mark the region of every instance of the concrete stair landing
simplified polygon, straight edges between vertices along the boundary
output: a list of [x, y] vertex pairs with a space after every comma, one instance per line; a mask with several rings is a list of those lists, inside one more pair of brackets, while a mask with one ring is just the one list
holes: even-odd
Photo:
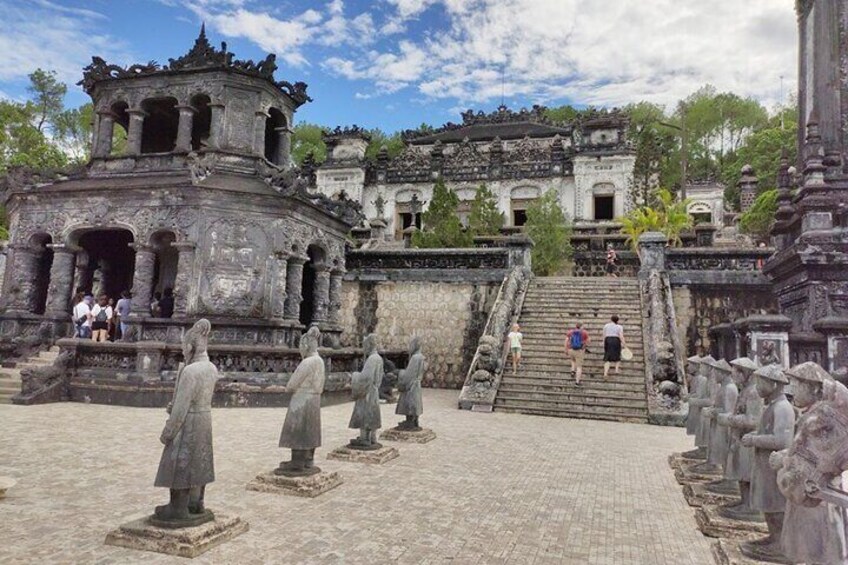
[[25, 368], [37, 367], [51, 365], [55, 360], [59, 353], [58, 347], [53, 347], [49, 350], [40, 352], [22, 361], [14, 363], [14, 367], [0, 369], [0, 404], [12, 404], [11, 398], [15, 395], [21, 392], [21, 370]]
[[[522, 363], [516, 375], [512, 375], [511, 359], [507, 363], [495, 402], [495, 410], [538, 415], [634, 422], [648, 422], [639, 284], [637, 280], [625, 278], [546, 277], [533, 279], [530, 283], [519, 320], [523, 337]], [[630, 362], [622, 362], [621, 373], [617, 375], [611, 370], [607, 380], [603, 379], [603, 344], [602, 327], [617, 313], [624, 328], [626, 341], [634, 356]], [[589, 334], [590, 340], [583, 367], [582, 385], [578, 387], [570, 373], [570, 360], [566, 357], [564, 345], [566, 333], [578, 319]]]

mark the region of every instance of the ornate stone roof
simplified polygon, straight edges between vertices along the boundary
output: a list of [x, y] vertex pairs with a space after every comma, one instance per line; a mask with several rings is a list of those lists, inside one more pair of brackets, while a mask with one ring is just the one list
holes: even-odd
[[99, 82], [127, 78], [203, 70], [227, 70], [267, 80], [283, 93], [288, 96], [299, 106], [312, 100], [307, 94], [307, 84], [302, 82], [275, 81], [274, 74], [276, 68], [276, 55], [270, 54], [263, 60], [257, 63], [251, 60], [236, 60], [233, 53], [227, 51], [227, 44], [223, 41], [220, 49], [216, 49], [207, 39], [204, 24], [194, 45], [186, 54], [176, 59], [169, 59], [168, 65], [159, 65], [155, 60], [144, 64], [135, 64], [125, 68], [118, 65], [110, 64], [100, 57], [92, 56], [92, 63], [83, 69], [83, 78], [79, 83], [89, 95]]
[[336, 143], [341, 139], [358, 138], [365, 140], [366, 142], [370, 142], [372, 138], [371, 134], [365, 129], [355, 124], [351, 126], [338, 126], [334, 129], [330, 130], [325, 130], [323, 134], [323, 139], [327, 145], [332, 145]]

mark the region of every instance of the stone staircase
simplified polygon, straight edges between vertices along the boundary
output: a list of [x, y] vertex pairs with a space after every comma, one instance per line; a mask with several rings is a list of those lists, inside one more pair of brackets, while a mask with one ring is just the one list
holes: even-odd
[[[633, 278], [560, 277], [536, 278], [530, 282], [519, 320], [523, 337], [522, 363], [516, 376], [512, 375], [511, 360], [507, 361], [495, 402], [495, 410], [538, 415], [646, 423], [648, 418], [645, 378], [645, 364], [639, 282]], [[607, 380], [603, 380], [603, 346], [602, 329], [613, 314], [617, 314], [624, 329], [628, 346], [634, 354], [633, 360], [621, 364], [621, 374], [615, 375], [613, 367]], [[582, 385], [577, 387], [570, 373], [570, 362], [564, 351], [565, 334], [578, 319], [589, 334], [590, 340], [584, 364]]]
[[40, 352], [22, 361], [15, 362], [13, 367], [6, 367], [0, 368], [0, 404], [11, 404], [13, 396], [21, 392], [21, 370], [30, 367], [36, 367], [50, 365], [54, 362], [59, 353], [59, 348], [55, 346], [46, 351]]

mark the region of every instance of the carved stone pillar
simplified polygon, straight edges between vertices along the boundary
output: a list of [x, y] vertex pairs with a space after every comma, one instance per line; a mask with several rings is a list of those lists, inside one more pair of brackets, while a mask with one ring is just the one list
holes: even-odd
[[77, 252], [75, 268], [75, 285], [74, 292], [81, 289], [87, 292], [91, 291], [93, 271], [89, 269], [90, 259], [88, 252], [83, 249], [79, 249]]
[[315, 266], [315, 279], [313, 297], [313, 314], [311, 322], [314, 324], [320, 323], [324, 323], [328, 321], [329, 307], [330, 272], [328, 266]]
[[288, 254], [283, 252], [276, 252], [274, 259], [274, 270], [272, 274], [272, 282], [270, 292], [271, 318], [276, 319], [285, 319], [287, 291]]
[[127, 155], [139, 155], [141, 152], [143, 126], [144, 120], [147, 114], [143, 110], [137, 109], [126, 111], [129, 115], [129, 123], [127, 137]]
[[287, 168], [290, 160], [291, 144], [291, 135], [292, 131], [287, 127], [275, 127], [275, 132], [278, 137], [276, 151], [275, 155], [273, 157], [273, 163], [280, 167]]
[[286, 297], [284, 307], [284, 315], [285, 319], [297, 321], [300, 316], [300, 309], [302, 297], [302, 288], [303, 270], [305, 259], [300, 257], [290, 257], [287, 262], [286, 281]]
[[110, 111], [99, 112], [99, 126], [96, 140], [94, 153], [95, 157], [104, 157], [111, 154], [112, 146], [112, 141], [114, 126], [114, 114]]
[[46, 314], [53, 316], [68, 315], [71, 308], [70, 301], [73, 290], [73, 285], [76, 257], [75, 250], [63, 244], [52, 244], [48, 246], [54, 251], [53, 260], [51, 268], [46, 307]]
[[221, 147], [223, 143], [224, 110], [225, 108], [223, 104], [209, 104], [210, 112], [210, 132], [208, 142], [208, 148], [217, 149]]
[[136, 243], [132, 243], [128, 245], [136, 251], [133, 279], [132, 315], [139, 317], [150, 317], [150, 310], [151, 294], [153, 285], [156, 254], [152, 246]]
[[339, 268], [331, 270], [329, 282], [329, 308], [328, 321], [333, 325], [339, 325], [340, 319], [342, 300], [341, 296], [342, 292], [342, 281], [345, 270]]
[[179, 112], [179, 120], [177, 138], [175, 148], [175, 152], [189, 152], [192, 148], [192, 138], [193, 118], [196, 111], [192, 106], [186, 105], [180, 105], [176, 107]]
[[270, 115], [263, 111], [258, 111], [255, 113], [254, 132], [254, 141], [253, 145], [254, 151], [257, 155], [264, 156], [265, 152], [265, 133], [266, 121]]
[[12, 258], [7, 278], [5, 302], [8, 311], [17, 313], [30, 312], [31, 308], [31, 299], [35, 291], [35, 286], [39, 254], [37, 250], [28, 245], [20, 244], [13, 244], [8, 247], [12, 250]]
[[174, 292], [174, 317], [178, 318], [187, 316], [189, 313], [189, 296], [191, 289], [192, 274], [194, 269], [195, 255], [195, 243], [191, 242], [172, 242], [170, 245], [178, 250], [178, 261]]

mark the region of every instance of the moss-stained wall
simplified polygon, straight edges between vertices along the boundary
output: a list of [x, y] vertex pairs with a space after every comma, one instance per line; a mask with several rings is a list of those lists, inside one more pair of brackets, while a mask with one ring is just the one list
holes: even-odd
[[381, 348], [394, 349], [406, 349], [411, 338], [417, 336], [421, 339], [423, 351], [427, 359], [427, 368], [423, 382], [424, 386], [443, 388], [461, 388], [479, 338], [485, 326], [489, 311], [499, 289], [499, 283], [392, 281], [344, 281], [342, 291], [342, 345], [359, 347], [363, 337], [372, 332], [377, 334]]

